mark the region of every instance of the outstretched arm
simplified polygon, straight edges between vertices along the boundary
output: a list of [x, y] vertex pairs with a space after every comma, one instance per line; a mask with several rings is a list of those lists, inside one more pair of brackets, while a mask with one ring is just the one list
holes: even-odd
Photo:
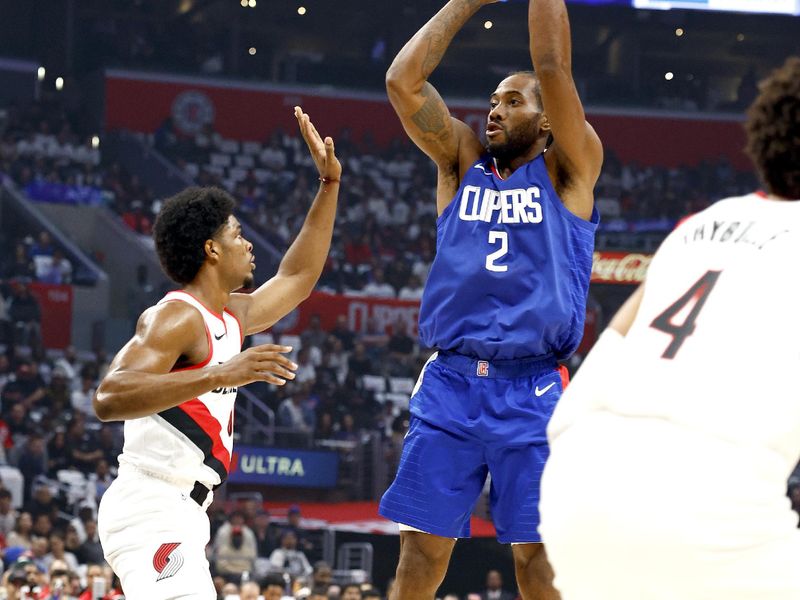
[[570, 25], [564, 0], [529, 0], [529, 25], [531, 58], [540, 82], [544, 112], [548, 118], [554, 139], [552, 150], [567, 176], [567, 187], [574, 188], [579, 192], [577, 206], [567, 206], [581, 216], [588, 217], [591, 213], [593, 202], [591, 191], [598, 177], [602, 163], [602, 146], [597, 135], [585, 119], [585, 113], [572, 76]]
[[245, 335], [262, 331], [290, 312], [310, 295], [321, 274], [329, 252], [335, 219], [341, 175], [341, 166], [335, 155], [333, 141], [329, 136], [323, 140], [308, 117], [299, 107], [295, 107], [295, 113], [304, 139], [308, 146], [319, 172], [321, 181], [319, 190], [296, 239], [290, 246], [280, 264], [277, 274], [251, 294], [232, 294], [229, 303], [231, 309], [241, 321]]
[[395, 58], [387, 72], [386, 81], [388, 96], [406, 131], [416, 145], [440, 166], [440, 171], [454, 171], [457, 177], [462, 154], [466, 155], [464, 160], [471, 162], [480, 155], [481, 145], [475, 133], [463, 123], [451, 117], [446, 105], [437, 91], [427, 80], [439, 63], [456, 34], [481, 6], [492, 3], [498, 0], [451, 0], [421, 28], [402, 49]]
[[199, 369], [172, 370], [182, 357], [192, 364], [200, 363], [209, 351], [207, 336], [202, 317], [196, 309], [182, 302], [168, 302], [148, 309], [139, 319], [134, 337], [122, 348], [112, 362], [93, 399], [94, 410], [101, 421], [122, 420], [143, 417], [163, 411], [219, 387], [235, 387], [256, 381], [265, 381], [282, 386], [286, 379], [293, 379], [296, 365], [281, 354], [292, 350], [288, 347], [268, 345], [254, 347], [221, 364]]

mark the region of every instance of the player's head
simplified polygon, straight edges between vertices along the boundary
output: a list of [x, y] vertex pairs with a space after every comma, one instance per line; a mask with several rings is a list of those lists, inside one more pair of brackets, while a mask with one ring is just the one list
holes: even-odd
[[529, 151], [531, 147], [544, 138], [546, 140], [550, 133], [550, 125], [543, 111], [539, 78], [531, 71], [519, 71], [511, 74], [501, 81], [490, 97], [490, 111], [488, 115], [486, 135], [488, 152], [494, 157], [500, 160], [511, 160]]
[[748, 141], [746, 148], [769, 192], [780, 197], [788, 199], [800, 199], [800, 57], [791, 57], [759, 85], [760, 93], [749, 109], [746, 127]]
[[210, 187], [190, 187], [165, 201], [154, 225], [154, 237], [156, 248], [161, 264], [168, 276], [181, 285], [185, 285], [193, 281], [205, 265], [218, 271], [219, 275], [231, 290], [251, 286], [253, 281], [252, 245], [241, 234], [241, 226], [232, 213], [236, 202], [229, 194], [218, 188]]

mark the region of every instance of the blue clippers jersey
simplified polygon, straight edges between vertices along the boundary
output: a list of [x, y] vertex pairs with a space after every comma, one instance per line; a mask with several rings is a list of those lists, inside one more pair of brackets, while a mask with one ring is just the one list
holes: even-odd
[[562, 203], [550, 182], [543, 154], [519, 168], [506, 181], [499, 177], [491, 157], [483, 156], [466, 172], [456, 196], [437, 220], [437, 250], [424, 291], [420, 312], [420, 337], [423, 345], [488, 360], [516, 359], [549, 355], [562, 360], [575, 351], [582, 337], [598, 215], [593, 211], [591, 223], [573, 214]]

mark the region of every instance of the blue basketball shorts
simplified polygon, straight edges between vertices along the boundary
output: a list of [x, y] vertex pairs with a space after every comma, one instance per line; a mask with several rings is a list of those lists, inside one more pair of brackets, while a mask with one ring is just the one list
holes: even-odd
[[454, 538], [470, 537], [470, 516], [485, 484], [487, 474], [491, 474], [490, 508], [500, 543], [533, 543], [542, 541], [538, 532], [540, 479], [549, 451], [546, 435], [547, 425], [563, 388], [557, 362], [552, 358], [518, 361], [482, 361], [452, 353], [433, 354], [423, 369], [410, 400], [412, 417], [395, 479], [381, 500], [379, 513], [390, 520], [438, 536]]

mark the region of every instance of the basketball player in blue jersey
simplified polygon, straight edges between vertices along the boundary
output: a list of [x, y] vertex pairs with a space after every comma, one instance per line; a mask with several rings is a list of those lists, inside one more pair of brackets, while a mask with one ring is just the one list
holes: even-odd
[[409, 136], [438, 166], [437, 207], [437, 251], [424, 292], [420, 314], [420, 334], [423, 345], [438, 348], [421, 373], [410, 402], [412, 417], [396, 479], [381, 500], [380, 514], [400, 524], [400, 557], [393, 600], [431, 599], [442, 582], [456, 538], [469, 536], [469, 516], [491, 472], [491, 512], [500, 543], [512, 543], [518, 584], [524, 600], [559, 598], [537, 527], [540, 476], [548, 453], [546, 427], [563, 387], [557, 362], [571, 356], [581, 340], [597, 219], [592, 192], [602, 164], [602, 145], [586, 119], [571, 73], [571, 38], [564, 0], [531, 0], [529, 11], [530, 51], [535, 72], [516, 72], [502, 81], [490, 96], [485, 148], [467, 125], [451, 117], [441, 97], [428, 80], [456, 33], [479, 8], [495, 0], [450, 0], [400, 51], [387, 73], [387, 93]]
[[294, 378], [295, 365], [284, 354], [292, 348], [268, 344], [241, 351], [243, 336], [264, 330], [292, 310], [311, 293], [321, 273], [328, 254], [336, 212], [341, 168], [330, 137], [323, 141], [306, 114], [296, 107], [295, 114], [320, 175], [321, 185], [302, 228], [280, 264], [277, 274], [249, 295], [232, 292], [252, 285], [255, 265], [251, 244], [243, 237], [240, 224], [233, 215], [234, 199], [217, 188], [189, 188], [165, 201], [154, 226], [155, 247], [165, 272], [181, 287], [144, 312], [138, 322], [135, 335], [115, 357], [93, 400], [96, 413], [102, 421], [123, 420], [125, 440], [118, 477], [104, 495], [99, 508], [98, 526], [105, 558], [120, 578], [126, 596], [132, 599], [217, 598], [204, 551], [209, 539], [209, 520], [205, 512], [213, 497], [213, 490], [224, 482], [230, 466], [233, 441], [234, 402], [238, 387], [259, 380], [281, 385]]

